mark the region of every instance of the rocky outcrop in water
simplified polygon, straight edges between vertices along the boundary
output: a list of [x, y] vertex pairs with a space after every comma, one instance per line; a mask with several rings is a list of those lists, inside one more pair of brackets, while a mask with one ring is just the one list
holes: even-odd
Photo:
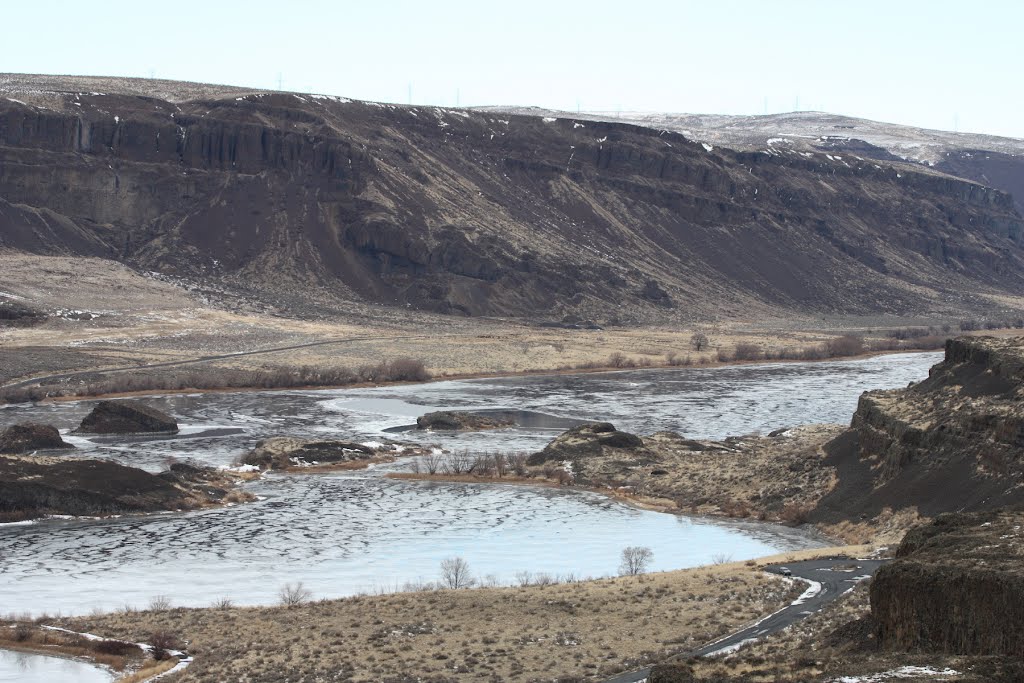
[[644, 444], [643, 440], [635, 435], [617, 430], [611, 423], [602, 422], [584, 424], [570, 429], [550, 442], [541, 452], [531, 455], [527, 463], [531, 465], [538, 465], [551, 460], [568, 460], [587, 457], [600, 456], [606, 448], [629, 451], [642, 448]]
[[507, 416], [499, 415], [491, 415], [454, 411], [439, 411], [426, 414], [417, 418], [416, 427], [420, 430], [460, 431], [478, 431], [510, 427], [516, 424], [515, 420]]
[[74, 446], [63, 441], [58, 431], [54, 426], [30, 423], [24, 423], [11, 426], [0, 432], [0, 453], [21, 454], [44, 450], [73, 449]]
[[289, 437], [273, 437], [258, 442], [252, 451], [239, 460], [240, 464], [254, 466], [264, 469], [286, 470], [296, 467], [304, 467], [316, 465], [349, 463], [368, 460], [378, 453], [373, 447], [358, 443], [340, 440], [311, 440]]
[[940, 652], [973, 655], [1008, 655], [1020, 661], [1024, 657], [1024, 512], [991, 512], [987, 513], [942, 515], [930, 525], [911, 530], [899, 547], [895, 561], [879, 570], [871, 584], [871, 612], [877, 623], [880, 645], [885, 649]]
[[100, 401], [82, 421], [75, 433], [104, 435], [125, 434], [172, 434], [178, 432], [178, 424], [174, 418], [152, 407], [138, 401]]
[[228, 279], [305, 310], [311, 286], [333, 295], [449, 313], [608, 319], [625, 311], [638, 322], [783, 310], [841, 313], [915, 312], [946, 305], [952, 295], [973, 306], [976, 291], [1016, 293], [1024, 288], [1024, 224], [1009, 194], [920, 166], [847, 154], [805, 156], [795, 150], [739, 151], [697, 143], [682, 134], [614, 122], [356, 102], [326, 97], [165, 82], [7, 75], [1, 77], [0, 139], [0, 247], [43, 254], [101, 256], [149, 270], [196, 278]]
[[[233, 481], [225, 475], [206, 468], [179, 469], [159, 475], [105, 460], [16, 456], [0, 456], [0, 521], [15, 521], [49, 515], [95, 516], [197, 508], [221, 502], [229, 496]], [[245, 495], [235, 494], [238, 500], [246, 499]]]
[[825, 463], [837, 468], [838, 484], [822, 501], [815, 516], [824, 521], [877, 515], [882, 509], [916, 508], [923, 515], [931, 517], [943, 512], [993, 509], [1003, 505], [1024, 503], [1024, 361], [1024, 338], [964, 337], [947, 341], [944, 360], [932, 368], [927, 379], [903, 389], [863, 393], [848, 430], [825, 447], [829, 455]]

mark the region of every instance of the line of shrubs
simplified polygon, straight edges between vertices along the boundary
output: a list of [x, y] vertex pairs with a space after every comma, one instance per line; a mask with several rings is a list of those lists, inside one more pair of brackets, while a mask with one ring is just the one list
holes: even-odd
[[820, 360], [854, 356], [873, 351], [914, 350], [931, 350], [943, 348], [948, 337], [939, 335], [928, 335], [901, 339], [889, 338], [875, 341], [869, 345], [858, 335], [845, 335], [822, 343], [800, 347], [788, 347], [763, 349], [756, 344], [742, 342], [735, 345], [732, 349], [720, 348], [717, 353], [717, 361], [728, 362], [738, 360], [750, 361], [757, 360]]
[[0, 401], [16, 403], [40, 400], [47, 397], [64, 396], [90, 396], [141, 391], [204, 390], [246, 388], [269, 389], [305, 387], [343, 386], [362, 382], [423, 381], [430, 379], [431, 375], [422, 361], [406, 358], [400, 358], [355, 368], [315, 368], [311, 366], [267, 369], [243, 369], [216, 367], [168, 370], [155, 372], [131, 371], [109, 374], [95, 373], [74, 384], [43, 385], [4, 390], [0, 395]]

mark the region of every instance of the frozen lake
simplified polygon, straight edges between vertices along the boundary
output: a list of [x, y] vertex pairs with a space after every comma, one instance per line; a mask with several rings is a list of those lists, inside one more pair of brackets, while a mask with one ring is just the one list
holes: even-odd
[[108, 683], [114, 679], [113, 675], [107, 670], [80, 662], [68, 659], [11, 651], [0, 649], [0, 683], [53, 683], [57, 681], [74, 681], [78, 683]]
[[[241, 604], [272, 604], [284, 583], [301, 581], [319, 598], [401, 587], [408, 582], [437, 580], [439, 561], [452, 555], [466, 558], [475, 576], [509, 584], [521, 570], [582, 577], [615, 574], [622, 547], [643, 544], [654, 550], [654, 571], [706, 564], [718, 553], [736, 560], [816, 545], [819, 539], [801, 531], [763, 524], [703, 520], [637, 510], [591, 493], [543, 488], [404, 481], [384, 478], [380, 472], [407, 467], [402, 461], [367, 471], [321, 475], [270, 475], [248, 487], [264, 499], [257, 503], [210, 511], [93, 521], [50, 521], [0, 528], [0, 604], [5, 612], [85, 613], [95, 608], [145, 607], [154, 596], [167, 595], [175, 605], [207, 605], [225, 596]], [[145, 398], [147, 402], [176, 416], [185, 429], [178, 438], [106, 441], [72, 438], [81, 453], [157, 470], [173, 459], [225, 465], [262, 438], [273, 435], [412, 440], [447, 448], [537, 450], [561, 430], [517, 429], [458, 435], [384, 432], [411, 423], [422, 413], [438, 408], [532, 410], [560, 417], [609, 420], [622, 429], [642, 434], [668, 429], [696, 438], [715, 438], [817, 422], [848, 422], [862, 390], [902, 386], [925, 377], [940, 353], [891, 355], [845, 362], [750, 365], [712, 369], [650, 370], [600, 374], [477, 380], [350, 390], [229, 393]], [[88, 402], [0, 409], [0, 426], [30, 419], [72, 429], [91, 408]], [[214, 428], [229, 428], [222, 436], [200, 436]]]

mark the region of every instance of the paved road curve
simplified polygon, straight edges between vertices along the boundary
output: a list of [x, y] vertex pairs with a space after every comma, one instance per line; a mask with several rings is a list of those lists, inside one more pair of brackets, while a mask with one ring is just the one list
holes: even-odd
[[[853, 587], [858, 581], [871, 576], [886, 560], [854, 560], [840, 558], [798, 562], [786, 565], [794, 577], [809, 582], [809, 587], [800, 599], [740, 631], [708, 644], [697, 650], [678, 656], [682, 658], [712, 656], [727, 653], [738, 648], [747, 641], [756, 640], [781, 630], [815, 612]], [[624, 673], [607, 680], [606, 683], [640, 683], [646, 680], [650, 673], [650, 668]], [[782, 565], [768, 567], [768, 572], [781, 573]]]

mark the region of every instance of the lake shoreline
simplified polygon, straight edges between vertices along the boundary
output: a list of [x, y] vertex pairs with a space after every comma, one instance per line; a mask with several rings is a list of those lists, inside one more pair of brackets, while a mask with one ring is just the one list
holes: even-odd
[[[440, 375], [421, 381], [362, 382], [340, 385], [308, 385], [277, 387], [231, 387], [207, 389], [184, 388], [180, 389], [151, 389], [136, 391], [48, 397], [35, 402], [41, 404], [155, 396], [280, 392], [299, 391], [327, 391], [384, 387], [425, 385], [442, 382], [454, 381], [555, 376], [580, 376], [654, 370], [676, 370], [680, 371], [782, 364], [813, 363], [827, 363], [862, 360], [883, 356], [904, 354], [939, 353], [940, 349], [893, 349], [872, 351], [854, 355], [815, 359], [764, 359], [719, 361], [715, 360], [687, 365], [659, 363], [641, 367], [621, 367], [605, 366], [589, 368], [548, 369], [463, 373]], [[0, 408], [20, 405], [16, 403], [0, 404]], [[100, 368], [94, 372], [101, 373], [105, 372]], [[146, 370], [144, 365], [137, 370]]]

